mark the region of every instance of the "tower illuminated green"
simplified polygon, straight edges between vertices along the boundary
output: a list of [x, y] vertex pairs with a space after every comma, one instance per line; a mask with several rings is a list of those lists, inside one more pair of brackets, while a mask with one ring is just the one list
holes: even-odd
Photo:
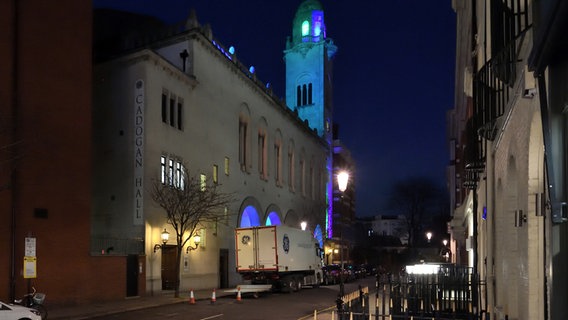
[[293, 23], [292, 37], [287, 40], [284, 56], [286, 67], [286, 103], [289, 108], [297, 111], [300, 119], [308, 122], [310, 128], [317, 130], [317, 134], [331, 143], [332, 87], [331, 60], [337, 50], [331, 39], [327, 39], [323, 8], [319, 0], [307, 0], [302, 2], [296, 13]]
[[299, 6], [293, 21], [292, 37], [287, 40], [284, 58], [286, 69], [286, 103], [289, 108], [297, 113], [300, 119], [307, 122], [310, 128], [316, 131], [318, 135], [326, 141], [329, 151], [327, 162], [326, 209], [325, 208], [326, 238], [332, 238], [333, 217], [331, 201], [333, 193], [332, 186], [332, 158], [331, 154], [332, 136], [332, 58], [338, 50], [331, 39], [327, 38], [323, 7], [318, 0], [305, 0]]

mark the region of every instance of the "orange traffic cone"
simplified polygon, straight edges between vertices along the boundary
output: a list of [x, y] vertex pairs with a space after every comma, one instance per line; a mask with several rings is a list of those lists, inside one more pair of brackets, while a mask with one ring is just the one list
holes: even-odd
[[212, 294], [211, 299], [211, 303], [215, 303], [216, 301], [216, 292], [214, 288]]
[[195, 304], [195, 299], [193, 290], [191, 290], [190, 293], [189, 304]]
[[241, 296], [241, 291], [239, 286], [237, 289], [237, 298], [236, 296], [237, 302], [241, 302], [242, 301]]

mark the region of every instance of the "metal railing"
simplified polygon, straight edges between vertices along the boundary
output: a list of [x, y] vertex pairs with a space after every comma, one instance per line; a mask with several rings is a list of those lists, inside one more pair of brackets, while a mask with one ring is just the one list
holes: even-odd
[[484, 284], [479, 280], [477, 275], [472, 273], [470, 268], [449, 265], [441, 267], [437, 274], [418, 274], [382, 275], [377, 282], [378, 286], [376, 296], [375, 319], [481, 319], [481, 294]]

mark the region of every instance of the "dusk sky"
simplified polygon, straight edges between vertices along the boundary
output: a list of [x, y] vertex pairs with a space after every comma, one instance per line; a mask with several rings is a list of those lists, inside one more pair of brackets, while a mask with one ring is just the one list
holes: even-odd
[[[449, 158], [446, 137], [446, 112], [453, 108], [455, 52], [455, 16], [450, 0], [401, 0], [389, 1], [367, 0], [319, 0], [323, 4], [328, 38], [332, 38], [338, 50], [334, 60], [334, 122], [339, 124], [339, 138], [351, 152], [357, 167], [355, 178], [357, 216], [366, 216], [388, 213], [384, 205], [394, 182], [410, 177], [423, 176], [432, 178], [445, 189], [445, 171]], [[246, 65], [254, 65], [259, 79], [264, 82], [270, 82], [275, 93], [284, 97], [285, 67], [283, 59], [286, 38], [292, 35], [292, 21], [301, 0], [279, 1], [245, 0], [94, 0], [94, 6], [118, 9], [155, 16], [168, 23], [180, 22], [186, 19], [191, 9], [195, 8], [200, 24], [211, 24], [214, 37], [226, 47], [235, 46], [238, 59]]]

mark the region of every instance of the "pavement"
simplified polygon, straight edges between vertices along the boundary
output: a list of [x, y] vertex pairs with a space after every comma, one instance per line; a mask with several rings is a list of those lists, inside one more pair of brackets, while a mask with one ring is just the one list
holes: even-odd
[[[48, 319], [52, 320], [56, 319], [63, 320], [80, 320], [109, 315], [148, 308], [161, 306], [180, 303], [189, 303], [190, 299], [190, 292], [181, 292], [179, 298], [174, 297], [174, 292], [167, 292], [158, 294], [138, 297], [130, 297], [124, 299], [71, 306], [57, 306], [51, 307], [47, 304], [48, 312]], [[203, 300], [211, 300], [213, 289], [205, 289], [203, 290], [194, 290], [194, 298], [196, 301]], [[222, 289], [216, 289], [215, 294], [216, 298], [235, 294], [232, 292], [226, 292]]]

